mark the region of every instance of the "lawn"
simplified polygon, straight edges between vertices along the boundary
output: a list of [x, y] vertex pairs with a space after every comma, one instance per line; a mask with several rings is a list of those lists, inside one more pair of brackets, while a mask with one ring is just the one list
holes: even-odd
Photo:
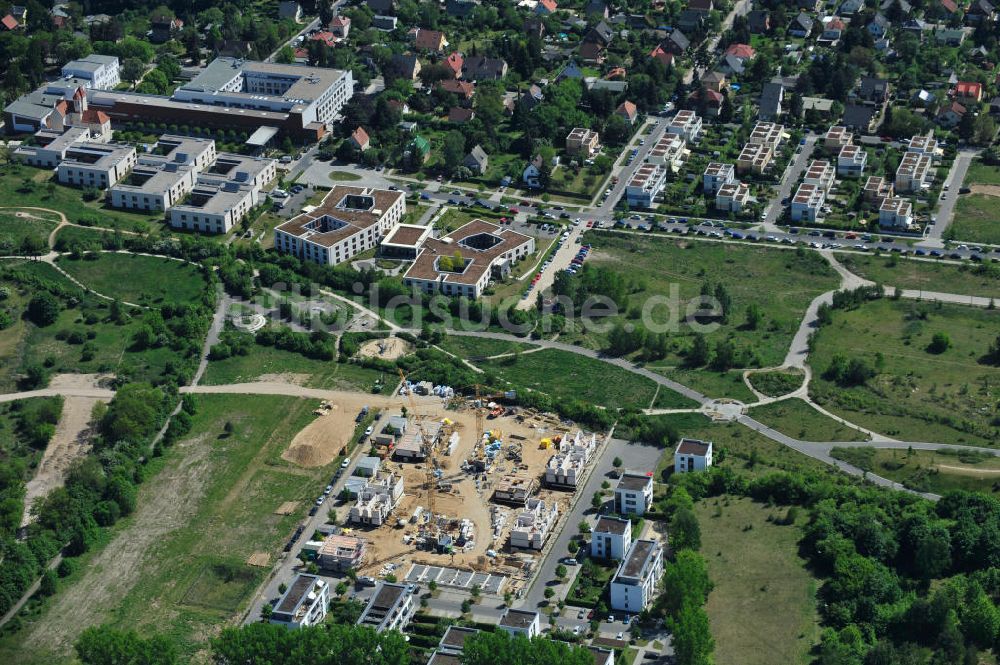
[[960, 195], [955, 208], [954, 218], [951, 225], [946, 232], [947, 237], [956, 241], [979, 243], [1000, 244], [1000, 220], [996, 213], [1000, 198], [985, 194]]
[[915, 490], [941, 494], [953, 490], [996, 492], [1000, 489], [1000, 459], [992, 455], [968, 451], [954, 452], [950, 450], [932, 451], [916, 450], [863, 448], [834, 448], [831, 455], [879, 475], [889, 478]]
[[[683, 364], [683, 355], [689, 347], [695, 330], [687, 320], [688, 307], [693, 314], [703, 286], [713, 290], [721, 284], [731, 299], [730, 313], [726, 323], [711, 322], [703, 326], [710, 348], [725, 338], [731, 338], [737, 357], [741, 356], [749, 366], [768, 366], [780, 364], [811, 300], [821, 293], [836, 287], [839, 281], [825, 260], [813, 252], [744, 245], [685, 241], [662, 236], [588, 232], [585, 242], [592, 243], [591, 264], [613, 270], [632, 280], [637, 288], [630, 294], [623, 312], [601, 323], [625, 321], [666, 328], [669, 337], [667, 357], [656, 365], [678, 366]], [[586, 331], [563, 336], [562, 340], [602, 349], [607, 344], [604, 334]], [[756, 329], [746, 329], [746, 309], [755, 304], [763, 317]], [[649, 306], [649, 323], [642, 321], [641, 311]], [[675, 313], [678, 322], [672, 323], [668, 318]]]
[[[247, 567], [245, 560], [254, 552], [266, 552], [274, 561], [282, 545], [329, 478], [332, 468], [309, 470], [291, 468], [278, 457], [297, 431], [311, 420], [312, 402], [291, 397], [201, 396], [190, 434], [151, 464], [148, 481], [141, 486], [135, 515], [115, 527], [110, 545], [92, 559], [78, 580], [64, 589], [19, 632], [0, 641], [0, 662], [18, 662], [26, 665], [69, 661], [72, 640], [87, 626], [106, 622], [116, 627], [164, 634], [180, 648], [183, 662], [190, 662], [211, 636], [245, 606], [268, 569]], [[289, 516], [273, 513], [285, 501], [299, 501], [299, 509]], [[232, 436], [223, 435], [227, 421], [235, 426]]]
[[803, 384], [804, 374], [799, 370], [782, 370], [776, 371], [753, 373], [749, 374], [749, 380], [756, 390], [766, 395], [775, 397], [787, 394], [796, 390]]
[[86, 286], [103, 295], [136, 304], [157, 305], [198, 301], [208, 286], [199, 267], [175, 260], [147, 256], [111, 253], [98, 253], [78, 259], [62, 256], [58, 261], [58, 265]]
[[446, 335], [438, 346], [458, 356], [474, 362], [492, 356], [509, 353], [521, 352], [538, 347], [525, 343], [470, 336]]
[[984, 164], [981, 160], [977, 159], [971, 162], [967, 172], [964, 184], [967, 185], [977, 184], [1000, 185], [1000, 168]]
[[[296, 381], [311, 387], [361, 391], [370, 392], [382, 373], [353, 363], [314, 360], [297, 353], [254, 344], [247, 356], [235, 356], [221, 360], [214, 360], [209, 363], [202, 383], [206, 385], [218, 385], [256, 381], [263, 377], [273, 380]], [[385, 377], [394, 383], [395, 377]]]
[[[509, 381], [519, 388], [528, 388], [545, 393], [558, 400], [579, 400], [612, 408], [631, 407], [648, 408], [656, 393], [656, 384], [650, 379], [636, 375], [624, 369], [590, 358], [569, 352], [555, 349], [546, 349], [520, 357], [504, 358], [478, 363], [484, 370], [494, 372], [503, 380]], [[676, 396], [677, 406], [694, 406], [694, 402], [663, 388], [660, 393]]]
[[[813, 372], [810, 393], [819, 404], [854, 423], [897, 439], [978, 445], [994, 445], [1000, 441], [996, 387], [1000, 382], [1000, 369], [978, 363], [996, 337], [1000, 324], [997, 311], [950, 305], [921, 303], [881, 299], [849, 311], [835, 310], [832, 323], [818, 330], [809, 359]], [[842, 387], [822, 377], [834, 355], [861, 359], [877, 373], [862, 386]], [[951, 344], [943, 353], [932, 353], [928, 347], [935, 333], [944, 333]]]
[[608, 593], [610, 582], [616, 571], [617, 566], [612, 562], [608, 564], [588, 557], [584, 561], [567, 594], [565, 602], [569, 605], [594, 609], [601, 601], [607, 607], [609, 602]]
[[818, 412], [804, 401], [797, 398], [793, 398], [749, 409], [749, 416], [789, 436], [806, 441], [865, 441], [869, 438], [859, 431], [844, 425]]
[[806, 562], [798, 556], [798, 541], [802, 535], [798, 525], [777, 525], [768, 518], [786, 517], [787, 509], [768, 507], [745, 498], [724, 496], [699, 502], [694, 509], [701, 525], [702, 550], [714, 588], [710, 594], [706, 606], [715, 643], [714, 662], [739, 665], [805, 664], [812, 661], [810, 650], [818, 641], [820, 631], [815, 598], [817, 581], [806, 568]]
[[0, 255], [13, 255], [22, 254], [21, 249], [26, 240], [32, 246], [38, 248], [46, 248], [49, 234], [56, 228], [58, 222], [45, 213], [24, 213], [31, 214], [30, 218], [20, 217], [11, 211], [0, 211]]
[[1000, 297], [1000, 268], [990, 263], [953, 265], [925, 260], [903, 259], [893, 256], [872, 256], [853, 253], [841, 253], [837, 258], [846, 268], [860, 276], [878, 283], [902, 288], [988, 297]]
[[361, 176], [353, 172], [336, 170], [329, 171], [329, 178], [334, 181], [340, 182], [347, 181], [357, 181], [361, 179]]
[[[104, 248], [104, 243], [117, 235], [111, 230], [98, 227], [88, 228], [73, 226], [65, 226], [56, 234], [55, 243], [55, 250], [63, 252], [69, 251], [75, 247], [90, 250], [99, 250]], [[122, 235], [121, 237], [132, 237]]]
[[51, 169], [41, 169], [21, 164], [11, 164], [0, 168], [0, 200], [6, 205], [14, 201], [18, 206], [48, 208], [64, 213], [72, 223], [86, 218], [97, 225], [143, 232], [157, 230], [161, 227], [162, 213], [155, 216], [119, 210], [106, 206], [100, 200], [85, 202], [80, 189], [59, 184], [55, 179], [55, 175]]
[[668, 378], [683, 384], [707, 396], [714, 398], [727, 398], [749, 403], [756, 401], [756, 397], [746, 386], [742, 379], [742, 370], [732, 370], [725, 372], [720, 372], [708, 369], [688, 369], [680, 367], [667, 367], [649, 366], [648, 368]]

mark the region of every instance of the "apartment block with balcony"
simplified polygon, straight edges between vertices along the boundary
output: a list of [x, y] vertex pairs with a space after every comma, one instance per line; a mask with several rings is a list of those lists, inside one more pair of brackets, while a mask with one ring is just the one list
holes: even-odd
[[930, 187], [933, 176], [932, 160], [929, 155], [915, 152], [906, 152], [903, 157], [897, 169], [894, 184], [895, 192], [900, 193], [908, 193], [919, 192]]
[[804, 177], [803, 182], [819, 186], [828, 192], [834, 183], [836, 176], [836, 170], [830, 162], [825, 160], [814, 160], [809, 164]]
[[815, 222], [820, 215], [825, 201], [826, 192], [821, 187], [803, 182], [798, 188], [791, 201], [791, 221], [801, 222], [802, 221]]
[[773, 151], [769, 145], [763, 144], [747, 143], [743, 148], [737, 160], [737, 173], [744, 174], [749, 173], [759, 175], [764, 172], [773, 160]]
[[541, 550], [558, 518], [558, 507], [554, 504], [547, 504], [544, 500], [537, 498], [529, 498], [525, 510], [518, 513], [510, 534], [510, 547], [515, 548]]
[[322, 623], [325, 618], [330, 600], [329, 584], [325, 580], [313, 575], [299, 574], [281, 597], [270, 615], [269, 622], [273, 624], [283, 625], [291, 629], [313, 626]]
[[653, 490], [653, 480], [651, 472], [633, 471], [626, 471], [620, 478], [615, 490], [615, 512], [620, 514], [642, 516], [652, 506]]
[[703, 174], [703, 192], [706, 196], [716, 193], [722, 186], [736, 181], [735, 172], [735, 168], [732, 164], [716, 162], [710, 162], [707, 166]]
[[662, 166], [675, 173], [679, 170], [690, 153], [683, 135], [665, 132], [650, 151], [647, 157], [648, 163]]
[[715, 203], [715, 208], [720, 211], [734, 213], [741, 213], [746, 207], [750, 200], [750, 188], [748, 184], [737, 181], [723, 185], [716, 194]]
[[369, 627], [380, 633], [391, 630], [402, 630], [411, 620], [416, 610], [416, 605], [413, 600], [413, 595], [406, 585], [386, 582], [380, 582], [376, 588], [357, 621], [357, 625]]
[[675, 115], [666, 128], [667, 133], [682, 135], [687, 143], [697, 143], [700, 138], [703, 126], [703, 122], [696, 112], [689, 110], [680, 110]]
[[636, 615], [650, 606], [655, 596], [659, 581], [663, 573], [663, 553], [659, 543], [652, 540], [638, 540], [633, 543], [610, 584], [610, 603], [613, 610]]
[[908, 199], [897, 197], [888, 197], [882, 201], [879, 210], [879, 225], [883, 228], [889, 228], [897, 230], [905, 230], [913, 225], [912, 204]]
[[598, 519], [596, 524], [591, 533], [590, 556], [599, 559], [623, 560], [631, 547], [632, 541], [632, 520], [602, 515]]
[[625, 194], [628, 205], [633, 208], [652, 209], [655, 205], [655, 200], [662, 192], [665, 186], [667, 170], [662, 167], [654, 164], [644, 164], [636, 170], [626, 185]]
[[860, 146], [852, 144], [842, 146], [839, 152], [837, 162], [837, 172], [838, 176], [843, 177], [860, 178], [862, 176], [867, 163], [867, 152]]

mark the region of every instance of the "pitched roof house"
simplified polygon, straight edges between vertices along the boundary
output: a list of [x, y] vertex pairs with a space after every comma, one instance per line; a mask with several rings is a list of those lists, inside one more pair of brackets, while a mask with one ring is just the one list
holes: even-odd
[[674, 58], [673, 54], [665, 50], [659, 44], [649, 53], [650, 57], [657, 60], [662, 63], [665, 67], [670, 68], [673, 64]]
[[488, 167], [488, 156], [478, 143], [463, 160], [463, 165], [479, 175], [483, 175], [486, 171]]
[[690, 47], [690, 40], [679, 30], [674, 30], [666, 39], [662, 45], [666, 50], [677, 56], [681, 55]]
[[462, 70], [463, 77], [467, 80], [473, 80], [477, 81], [486, 80], [501, 80], [506, 76], [508, 69], [506, 61], [501, 58], [493, 58], [481, 56], [471, 56], [466, 58]]
[[439, 31], [420, 28], [414, 28], [409, 31], [409, 35], [412, 39], [415, 47], [419, 49], [435, 52], [439, 52], [449, 45], [444, 33]]
[[553, 13], [557, 10], [558, 6], [557, 2], [554, 0], [538, 0], [535, 10], [536, 13], [540, 15], [547, 15]]
[[456, 51], [447, 56], [443, 61], [443, 64], [453, 73], [455, 78], [459, 78], [463, 73], [464, 60], [461, 54]]
[[630, 124], [634, 124], [638, 116], [637, 108], [635, 104], [627, 100], [622, 102], [615, 111], [615, 114], [621, 117]]

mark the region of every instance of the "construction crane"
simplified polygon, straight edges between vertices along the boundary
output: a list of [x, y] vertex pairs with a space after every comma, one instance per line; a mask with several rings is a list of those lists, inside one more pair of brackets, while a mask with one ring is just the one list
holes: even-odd
[[422, 441], [426, 442], [428, 450], [425, 483], [425, 488], [427, 491], [427, 510], [433, 521], [434, 517], [435, 501], [434, 503], [436, 481], [435, 472], [437, 464], [434, 452], [434, 442], [426, 437], [421, 421], [417, 418], [416, 409], [416, 404], [412, 394], [412, 390], [405, 389], [407, 379], [401, 368], [397, 368], [402, 384], [408, 398], [409, 407], [412, 414]]

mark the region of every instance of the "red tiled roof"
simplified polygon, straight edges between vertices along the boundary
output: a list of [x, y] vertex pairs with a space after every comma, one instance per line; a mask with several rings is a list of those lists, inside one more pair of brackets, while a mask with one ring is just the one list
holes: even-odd
[[352, 138], [359, 146], [364, 147], [369, 141], [369, 136], [363, 128], [359, 126], [352, 134]]
[[982, 83], [961, 81], [955, 85], [955, 94], [964, 97], [979, 97], [982, 93]]
[[558, 4], [553, 0], [539, 0], [539, 4], [543, 6], [549, 13], [556, 11]]
[[311, 40], [324, 42], [328, 46], [334, 46], [337, 39], [333, 33], [329, 31], [321, 31], [313, 34], [310, 38]]
[[446, 80], [439, 83], [439, 88], [449, 92], [457, 94], [467, 99], [471, 98], [473, 96], [475, 88], [473, 84], [465, 81]]
[[429, 50], [438, 50], [442, 47], [445, 40], [444, 33], [437, 31], [417, 28], [414, 42], [416, 47]]
[[627, 74], [626, 70], [622, 67], [614, 67], [606, 74], [604, 78], [609, 80], [619, 78], [624, 78]]
[[752, 59], [755, 55], [755, 50], [750, 45], [744, 44], [736, 43], [731, 45], [726, 49], [725, 54], [733, 56], [742, 59]]
[[92, 109], [88, 109], [82, 114], [81, 118], [84, 123], [91, 124], [98, 124], [102, 125], [110, 123], [110, 117], [103, 111]]
[[460, 75], [462, 71], [464, 60], [461, 54], [456, 51], [451, 53], [445, 60], [445, 65], [454, 72], [456, 76]]
[[945, 8], [949, 13], [955, 13], [958, 9], [957, 4], [952, 0], [940, 0], [941, 6]]
[[12, 15], [8, 14], [1, 19], [0, 18], [0, 23], [8, 30], [15, 30], [19, 26], [18, 22]]
[[649, 56], [658, 60], [668, 67], [672, 65], [674, 58], [673, 54], [664, 50], [659, 44], [650, 52]]
[[616, 113], [624, 113], [628, 118], [632, 119], [636, 117], [637, 112], [637, 108], [635, 104], [627, 100], [626, 100], [616, 109]]

